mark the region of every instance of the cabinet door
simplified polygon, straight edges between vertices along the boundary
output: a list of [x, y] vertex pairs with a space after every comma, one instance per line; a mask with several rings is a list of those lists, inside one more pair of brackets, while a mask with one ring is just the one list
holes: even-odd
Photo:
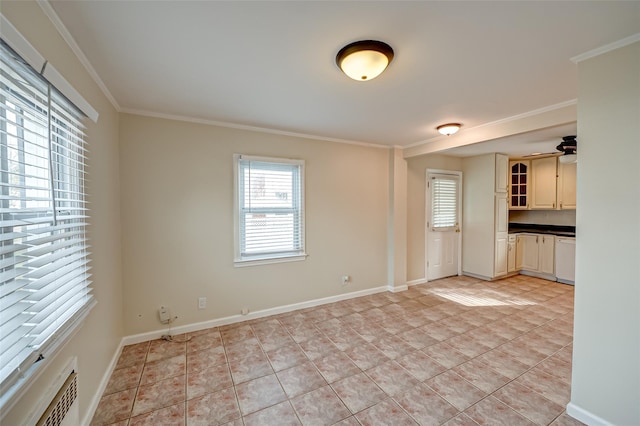
[[507, 256], [507, 273], [516, 272], [516, 239], [509, 237], [508, 241]]
[[558, 184], [557, 193], [558, 201], [557, 199], [559, 209], [576, 209], [576, 185], [577, 163], [558, 163]]
[[504, 233], [499, 233], [496, 237], [495, 255], [494, 264], [494, 277], [505, 276], [507, 272], [508, 240], [508, 234]]
[[495, 192], [500, 193], [506, 193], [508, 189], [509, 160], [507, 155], [503, 154], [496, 154], [495, 159]]
[[545, 157], [547, 158], [536, 159], [531, 161], [532, 186], [531, 191], [531, 209], [556, 209], [556, 203], [557, 161], [556, 157]]
[[495, 199], [495, 233], [508, 233], [508, 205], [507, 198], [506, 194], [496, 194]]
[[530, 160], [519, 160], [509, 162], [510, 170], [510, 185], [509, 208], [513, 210], [523, 210], [528, 209], [529, 180]]
[[555, 261], [555, 237], [551, 235], [541, 235], [539, 239], [539, 271], [543, 273], [554, 275], [555, 271], [554, 267]]
[[535, 234], [523, 234], [518, 236], [517, 250], [520, 252], [516, 254], [520, 259], [521, 264], [520, 269], [537, 272], [539, 263], [539, 253], [538, 242], [539, 236]]

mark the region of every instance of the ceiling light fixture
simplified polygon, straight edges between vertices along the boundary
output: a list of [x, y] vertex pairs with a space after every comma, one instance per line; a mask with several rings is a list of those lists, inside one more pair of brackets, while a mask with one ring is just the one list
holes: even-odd
[[383, 42], [374, 40], [364, 40], [349, 44], [341, 49], [336, 56], [336, 62], [338, 66], [346, 75], [355, 80], [360, 81], [366, 81], [374, 79], [384, 71], [394, 57], [394, 51], [389, 45]]
[[451, 123], [447, 124], [441, 125], [436, 128], [440, 134], [444, 135], [449, 136], [456, 133], [460, 129], [461, 125], [462, 124], [456, 123]]
[[577, 141], [575, 135], [562, 137], [563, 141], [555, 148], [559, 151], [563, 153], [559, 158], [560, 163], [573, 163], [577, 162]]

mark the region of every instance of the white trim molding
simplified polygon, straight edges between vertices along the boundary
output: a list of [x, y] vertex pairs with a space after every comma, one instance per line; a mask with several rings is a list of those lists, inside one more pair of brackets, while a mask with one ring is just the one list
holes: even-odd
[[640, 41], [640, 32], [633, 35], [617, 41], [586, 52], [571, 58], [570, 60], [576, 64], [577, 64], [583, 61], [603, 54], [623, 47]]
[[570, 401], [566, 407], [566, 411], [569, 416], [591, 426], [611, 426], [611, 423], [582, 408], [571, 402]]
[[424, 284], [428, 282], [428, 281], [425, 277], [418, 279], [409, 281], [406, 283], [408, 287]]
[[116, 111], [121, 112], [120, 106], [98, 74], [73, 37], [55, 11], [48, 0], [37, 0], [38, 4], [49, 19], [55, 28], [83, 66], [87, 72], [105, 96], [116, 110]]
[[408, 290], [408, 285], [406, 284], [402, 285], [396, 285], [398, 286], [389, 285], [387, 288], [388, 291], [393, 293], [397, 293]]
[[[239, 314], [187, 325], [170, 328], [170, 334], [180, 334], [198, 331], [209, 328], [218, 327], [235, 323], [262, 318], [274, 315], [291, 312], [296, 310], [324, 305], [354, 298], [383, 292], [387, 291], [391, 291], [388, 286], [382, 286], [348, 293], [287, 305], [251, 312], [245, 315]], [[159, 338], [168, 333], [167, 329], [161, 329], [124, 337], [121, 346], [129, 345]]]

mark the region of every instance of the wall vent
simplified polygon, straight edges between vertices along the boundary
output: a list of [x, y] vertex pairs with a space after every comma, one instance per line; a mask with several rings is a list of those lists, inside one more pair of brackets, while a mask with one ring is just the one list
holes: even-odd
[[37, 423], [37, 426], [58, 426], [63, 425], [64, 420], [71, 407], [77, 398], [77, 372], [72, 372], [67, 379], [61, 388], [55, 396], [42, 416]]

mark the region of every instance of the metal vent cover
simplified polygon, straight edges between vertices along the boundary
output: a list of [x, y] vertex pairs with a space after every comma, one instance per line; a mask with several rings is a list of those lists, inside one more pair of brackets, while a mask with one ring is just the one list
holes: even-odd
[[45, 412], [37, 423], [37, 426], [60, 426], [62, 423], [71, 406], [77, 398], [77, 372], [72, 372], [53, 399]]

